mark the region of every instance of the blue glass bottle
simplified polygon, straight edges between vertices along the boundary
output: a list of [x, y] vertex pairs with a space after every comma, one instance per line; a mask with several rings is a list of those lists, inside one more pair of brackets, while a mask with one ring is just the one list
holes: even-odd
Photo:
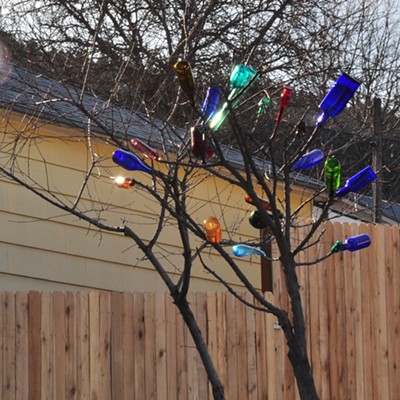
[[324, 158], [324, 154], [322, 150], [316, 149], [310, 152], [305, 154], [293, 165], [292, 170], [304, 170], [309, 169], [318, 164], [322, 162]]
[[222, 95], [222, 90], [218, 87], [215, 86], [208, 88], [205, 99], [202, 105], [201, 113], [203, 116], [205, 121], [208, 121], [215, 113]]
[[330, 117], [334, 117], [338, 115], [345, 107], [348, 102], [356, 91], [361, 83], [354, 79], [347, 74], [342, 72], [342, 74], [320, 104], [319, 107], [323, 112], [319, 117], [316, 124], [318, 126], [322, 126]]
[[375, 179], [376, 179], [376, 175], [370, 166], [368, 166], [347, 180], [345, 186], [336, 191], [336, 195], [339, 197], [343, 196], [351, 192], [357, 192], [363, 188]]
[[134, 154], [130, 152], [123, 150], [119, 149], [114, 152], [112, 158], [115, 163], [127, 170], [134, 170], [146, 172], [152, 174], [152, 169], [145, 164], [142, 160]]
[[246, 256], [255, 255], [266, 256], [266, 254], [263, 250], [259, 249], [258, 248], [243, 244], [238, 244], [234, 246], [233, 245], [232, 250], [233, 254], [238, 257], [242, 257]]
[[348, 250], [348, 251], [353, 252], [370, 246], [371, 242], [369, 235], [365, 234], [359, 234], [361, 235], [354, 236], [347, 239], [344, 243], [340, 241], [337, 241], [333, 246], [331, 250], [332, 252], [336, 252]]

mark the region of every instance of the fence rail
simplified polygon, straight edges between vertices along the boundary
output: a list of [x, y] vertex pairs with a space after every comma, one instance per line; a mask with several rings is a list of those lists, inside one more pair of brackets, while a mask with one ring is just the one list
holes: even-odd
[[[206, 375], [193, 342], [169, 296], [162, 293], [94, 292], [46, 292], [0, 292], [0, 370], [2, 379], [1, 398], [5, 399], [116, 399], [212, 399]], [[316, 266], [299, 268], [299, 277], [308, 325], [309, 350], [320, 399], [383, 400], [400, 398], [400, 381], [397, 369], [400, 365], [399, 316], [400, 307], [399, 278], [399, 228], [388, 226], [356, 225], [334, 223], [325, 225], [326, 231], [319, 244], [299, 256], [299, 261], [306, 261], [326, 254], [335, 240], [363, 232], [370, 234], [372, 241], [371, 247], [356, 253], [339, 253]], [[190, 303], [208, 343], [211, 353], [225, 386], [227, 400], [260, 399], [298, 399], [294, 378], [286, 356], [285, 339], [273, 316], [254, 311], [225, 293], [195, 293], [190, 295]], [[282, 286], [283, 278], [278, 264], [274, 266], [274, 293], [265, 294], [269, 300], [287, 307], [288, 301]], [[305, 234], [300, 228], [294, 234], [293, 241], [298, 243]], [[248, 293], [244, 295], [249, 302], [253, 301]]]

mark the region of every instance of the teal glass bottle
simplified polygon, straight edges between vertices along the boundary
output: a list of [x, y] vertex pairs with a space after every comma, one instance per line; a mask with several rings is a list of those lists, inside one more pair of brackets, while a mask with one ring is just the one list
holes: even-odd
[[255, 76], [257, 72], [253, 67], [244, 65], [245, 64], [237, 64], [233, 69], [230, 76], [230, 85], [232, 89], [241, 89], [245, 87]]
[[230, 86], [231, 90], [226, 101], [222, 106], [213, 116], [209, 121], [209, 128], [216, 132], [221, 126], [229, 114], [230, 110], [235, 108], [239, 103], [242, 97], [247, 91], [251, 85], [260, 75], [253, 67], [240, 64], [234, 67], [230, 76]]

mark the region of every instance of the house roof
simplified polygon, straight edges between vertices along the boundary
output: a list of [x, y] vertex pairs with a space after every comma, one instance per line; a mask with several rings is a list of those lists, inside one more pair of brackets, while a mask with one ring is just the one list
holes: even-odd
[[[87, 130], [89, 125], [92, 133], [111, 136], [121, 140], [136, 137], [143, 140], [152, 145], [159, 147], [163, 144], [169, 146], [179, 146], [187, 133], [185, 129], [174, 127], [162, 121], [128, 109], [100, 98], [94, 94], [86, 92], [81, 92], [78, 88], [13, 65], [2, 65], [0, 71], [9, 73], [1, 84], [0, 97], [0, 108], [37, 117], [51, 123], [68, 126], [81, 130]], [[296, 184], [313, 189], [320, 188], [324, 185], [319, 181], [299, 173], [293, 173], [292, 178]], [[385, 202], [382, 209], [382, 214], [387, 218], [400, 224], [400, 204]], [[234, 166], [243, 167], [243, 159], [239, 150], [226, 146], [221, 146], [225, 156]], [[358, 205], [371, 209], [372, 199], [368, 196], [357, 196]], [[265, 160], [254, 159], [259, 168], [268, 173], [271, 169], [271, 163]]]
[[[90, 128], [92, 133], [113, 136], [117, 139], [129, 139], [135, 137], [143, 140], [157, 147], [162, 145], [179, 146], [188, 132], [184, 129], [172, 126], [158, 119], [153, 118], [110, 102], [88, 92], [83, 93], [77, 88], [32, 72], [17, 66], [11, 66], [8, 76], [1, 85], [0, 98], [0, 107], [8, 110], [30, 115], [58, 125], [64, 125], [86, 131], [90, 120]], [[223, 146], [224, 154], [233, 165], [243, 166], [243, 160], [239, 151], [231, 147]], [[271, 164], [267, 161], [257, 160], [257, 164], [262, 168], [267, 169]]]

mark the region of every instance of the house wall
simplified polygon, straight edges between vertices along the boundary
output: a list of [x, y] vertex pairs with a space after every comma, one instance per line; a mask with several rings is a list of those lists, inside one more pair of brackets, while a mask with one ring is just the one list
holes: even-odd
[[[66, 212], [50, 204], [20, 185], [11, 181], [6, 176], [0, 176], [0, 290], [72, 290], [95, 289], [126, 291], [165, 291], [165, 286], [151, 266], [131, 240], [116, 233], [100, 231]], [[79, 131], [49, 124], [41, 120], [16, 114], [4, 114], [0, 126], [0, 162], [7, 167], [11, 165], [18, 176], [35, 186], [44, 195], [48, 188], [56, 198], [71, 206], [79, 198], [77, 209], [84, 210], [92, 217], [100, 216], [105, 224], [120, 226], [123, 221], [139, 231], [143, 238], [151, 240], [159, 221], [160, 207], [145, 191], [135, 187], [131, 191], [117, 188], [110, 177], [127, 173], [112, 162], [111, 155], [116, 148], [92, 138], [92, 154], [88, 149], [86, 135]], [[211, 178], [198, 171], [191, 178], [188, 189], [190, 195], [189, 210], [195, 220], [200, 221], [212, 214], [219, 218], [223, 229], [223, 238], [239, 242], [257, 236], [258, 232], [246, 221], [253, 207], [244, 202], [244, 191], [216, 178]], [[172, 219], [167, 222], [158, 242], [156, 249], [165, 268], [178, 279], [183, 263], [177, 229]], [[223, 286], [215, 280], [197, 263], [193, 271], [192, 290], [224, 290]], [[259, 288], [261, 284], [260, 261], [258, 257], [237, 261], [250, 280]], [[241, 284], [217, 255], [210, 253], [205, 261], [222, 275], [224, 279], [239, 289]], [[309, 195], [305, 190], [295, 188], [292, 193], [293, 202], [292, 207], [296, 207]], [[151, 176], [141, 172], [133, 172], [130, 176], [151, 185]], [[86, 186], [82, 189], [82, 184], [90, 168], [92, 156], [98, 161]], [[307, 205], [299, 217], [309, 217], [312, 209]], [[192, 238], [192, 248], [202, 244], [198, 238]], [[11, 154], [19, 154], [16, 159]]]

